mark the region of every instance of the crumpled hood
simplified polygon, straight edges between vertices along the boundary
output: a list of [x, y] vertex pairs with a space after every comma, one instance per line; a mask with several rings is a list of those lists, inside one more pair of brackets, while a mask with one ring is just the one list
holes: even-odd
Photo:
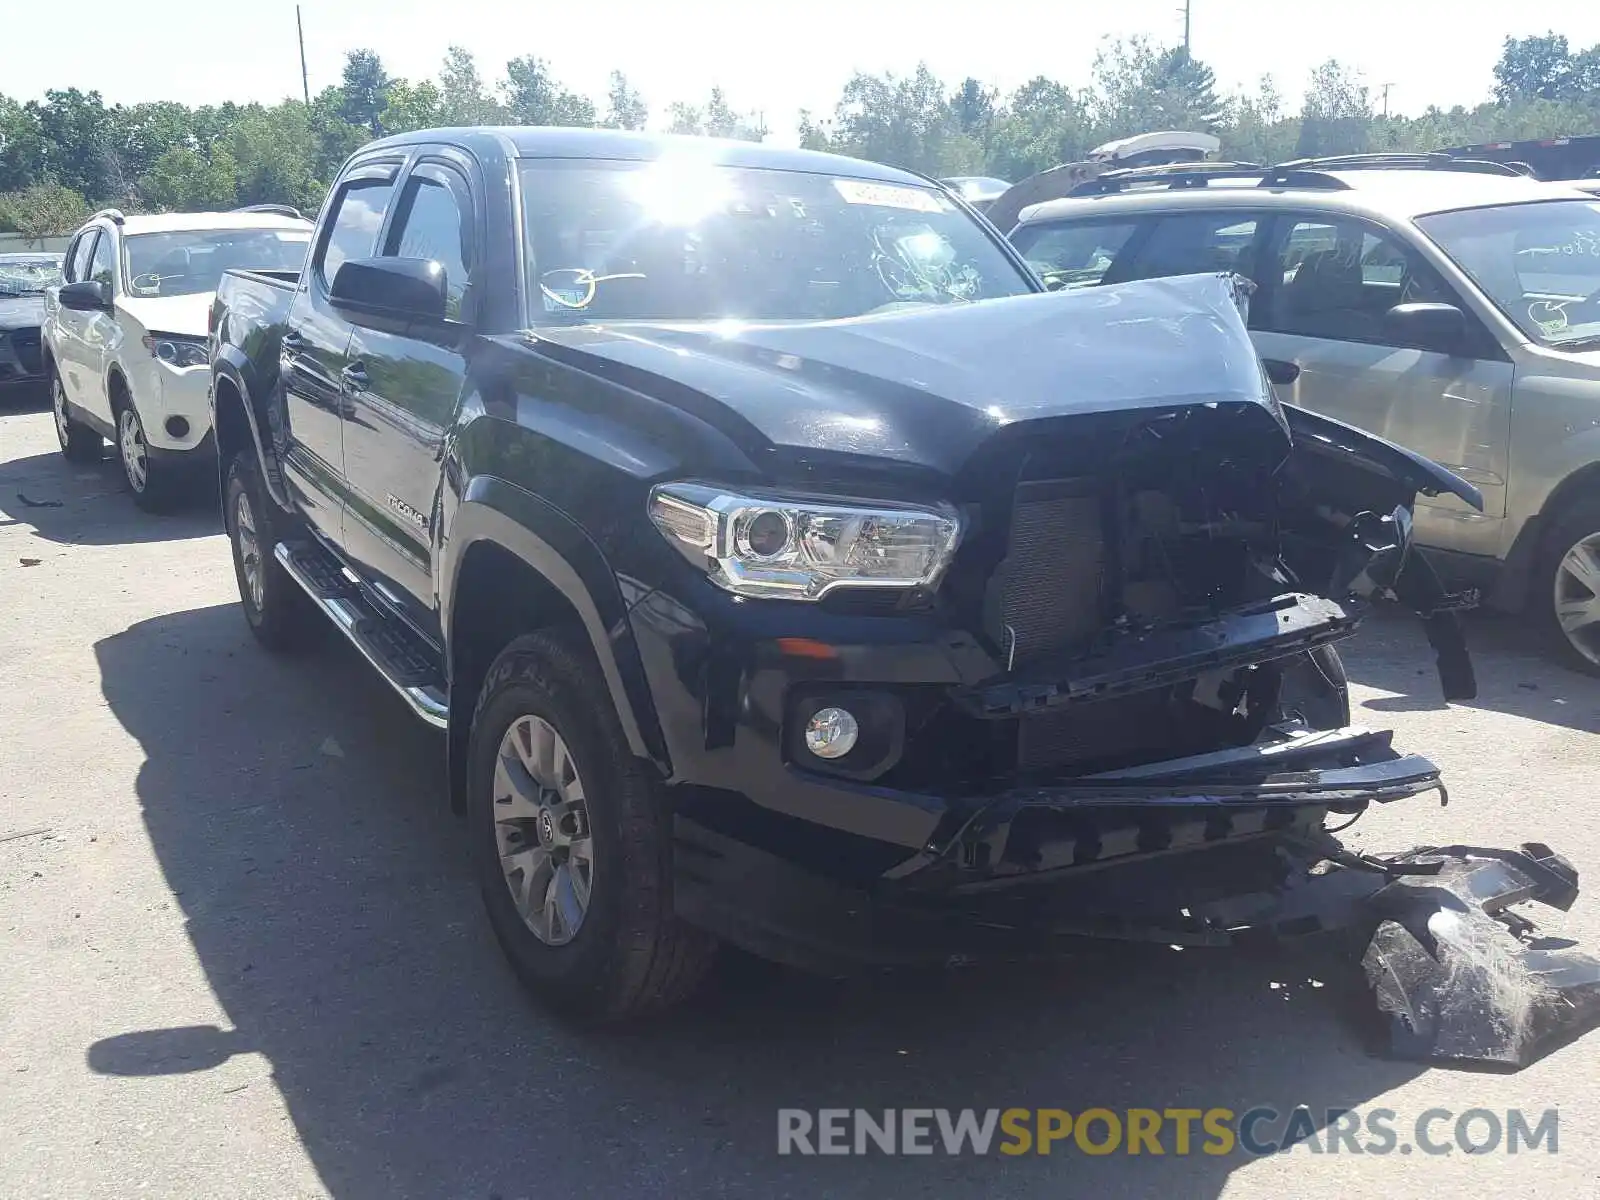
[[953, 474], [987, 436], [1013, 421], [1244, 400], [1277, 411], [1242, 319], [1233, 278], [1205, 275], [1151, 280], [1072, 292], [1049, 293], [827, 322], [541, 327], [530, 335], [539, 351], [678, 405], [727, 431], [737, 441], [806, 451], [857, 454], [916, 464]]
[[42, 324], [45, 313], [44, 295], [27, 295], [17, 296], [0, 294], [0, 330], [11, 330], [37, 327]]
[[146, 330], [205, 338], [208, 332], [208, 319], [214, 293], [204, 292], [195, 294], [164, 297], [141, 297], [124, 295], [118, 298], [117, 306], [135, 318]]

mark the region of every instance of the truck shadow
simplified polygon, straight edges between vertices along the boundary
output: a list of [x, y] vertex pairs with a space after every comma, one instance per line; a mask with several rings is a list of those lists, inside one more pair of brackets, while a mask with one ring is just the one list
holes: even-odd
[[763, 1194], [1218, 1195], [1246, 1154], [1176, 1156], [1170, 1130], [1165, 1155], [1088, 1157], [1061, 1144], [1050, 1157], [803, 1158], [776, 1154], [777, 1109], [928, 1107], [1290, 1108], [1301, 1103], [1317, 1114], [1362, 1105], [1416, 1075], [1418, 1068], [1370, 1058], [1335, 1000], [1342, 982], [1304, 959], [1103, 948], [1066, 962], [908, 975], [846, 984], [807, 979], [730, 955], [718, 981], [688, 1008], [641, 1029], [589, 1033], [555, 1022], [527, 1002], [501, 963], [466, 868], [463, 834], [442, 800], [442, 750], [342, 645], [291, 662], [269, 658], [251, 643], [234, 605], [176, 613], [143, 622], [95, 645], [104, 697], [147, 756], [137, 783], [149, 836], [230, 1028], [127, 1029], [85, 1048], [92, 1070], [129, 1077], [208, 1069], [241, 1051], [264, 1054], [306, 1150], [331, 1194], [342, 1197], [531, 1196], [535, 1194]]
[[[1463, 623], [1478, 682], [1478, 698], [1454, 706], [1494, 711], [1587, 732], [1600, 731], [1600, 679], [1585, 676], [1555, 661], [1526, 617], [1474, 611]], [[1390, 694], [1359, 701], [1355, 720], [1374, 725], [1393, 712], [1441, 711], [1447, 708], [1420, 623], [1408, 614], [1380, 610], [1366, 623], [1359, 637], [1339, 647], [1352, 682]]]
[[180, 540], [216, 534], [222, 527], [215, 483], [202, 477], [185, 503], [168, 513], [148, 514], [136, 508], [127, 490], [120, 465], [107, 450], [107, 457], [96, 464], [72, 464], [54, 452], [0, 462], [0, 524], [32, 526], [36, 538], [63, 545], [111, 545]]

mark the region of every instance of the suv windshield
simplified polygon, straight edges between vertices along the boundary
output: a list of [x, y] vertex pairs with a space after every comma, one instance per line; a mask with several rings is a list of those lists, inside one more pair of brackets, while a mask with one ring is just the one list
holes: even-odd
[[62, 281], [60, 258], [42, 257], [0, 256], [0, 296], [41, 295], [48, 288], [60, 285]]
[[730, 167], [672, 159], [640, 163], [530, 160], [520, 167], [533, 321], [547, 323], [633, 320], [655, 321], [833, 319], [884, 311], [900, 306], [962, 303], [1035, 291], [1036, 286], [991, 237], [940, 189], [791, 171]]
[[1600, 340], [1600, 203], [1573, 199], [1479, 208], [1424, 216], [1416, 223], [1470, 276], [1526, 335], [1545, 345], [1557, 347]]
[[162, 297], [215, 291], [225, 269], [296, 270], [302, 268], [310, 239], [310, 229], [230, 229], [139, 234], [125, 237], [127, 293], [137, 297]]

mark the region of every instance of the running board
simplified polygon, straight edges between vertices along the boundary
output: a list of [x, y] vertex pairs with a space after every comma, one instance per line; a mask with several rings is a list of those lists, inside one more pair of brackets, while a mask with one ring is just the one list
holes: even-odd
[[285, 570], [410, 707], [416, 716], [434, 728], [447, 729], [449, 709], [446, 693], [424, 647], [414, 634], [385, 617], [364, 597], [347, 572], [331, 561], [327, 554], [312, 545], [279, 542], [273, 554]]

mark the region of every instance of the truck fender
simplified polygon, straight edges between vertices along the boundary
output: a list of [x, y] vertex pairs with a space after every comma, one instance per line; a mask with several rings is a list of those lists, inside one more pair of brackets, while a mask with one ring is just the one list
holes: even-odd
[[223, 452], [221, 415], [218, 411], [217, 383], [225, 379], [239, 394], [243, 416], [260, 463], [265, 484], [273, 500], [287, 511], [291, 506], [275, 454], [262, 438], [257, 408], [257, 374], [248, 356], [237, 346], [225, 344], [218, 348], [212, 363], [213, 378], [211, 395], [212, 423], [219, 449], [219, 470], [227, 470], [226, 454]]
[[533, 493], [499, 478], [480, 475], [468, 480], [441, 544], [438, 574], [442, 629], [450, 630], [460, 571], [470, 548], [479, 541], [493, 542], [529, 565], [572, 607], [587, 635], [630, 749], [636, 756], [650, 758], [666, 771], [668, 759], [618, 581], [599, 548], [570, 517]]

